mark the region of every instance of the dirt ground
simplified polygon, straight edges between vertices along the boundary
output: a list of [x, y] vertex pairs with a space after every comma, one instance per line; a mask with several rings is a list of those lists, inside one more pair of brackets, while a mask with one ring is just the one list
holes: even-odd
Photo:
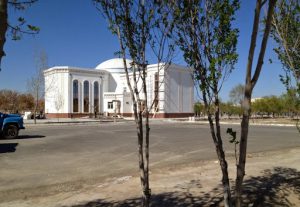
[[[296, 148], [277, 151], [273, 151], [265, 153], [248, 154], [247, 163], [246, 175], [244, 184], [245, 190], [243, 197], [245, 206], [255, 206], [259, 207], [276, 206], [300, 206], [300, 148]], [[219, 163], [215, 160], [197, 162], [156, 170], [151, 172], [152, 206], [162, 207], [183, 206], [223, 206], [222, 199], [222, 189], [220, 185], [220, 177]], [[80, 189], [64, 189], [59, 191], [59, 186], [55, 186], [58, 190], [55, 194], [47, 194], [47, 188], [36, 189], [37, 192], [22, 197], [22, 192], [15, 192], [20, 195], [13, 195], [13, 193], [8, 193], [4, 201], [0, 201], [0, 207], [74, 207], [135, 206], [139, 206], [140, 200], [140, 183], [137, 174], [115, 178], [111, 178], [100, 183], [96, 183], [89, 185], [82, 184]], [[231, 178], [235, 178], [235, 158], [228, 158], [230, 175]], [[230, 181], [234, 184], [233, 179]]]

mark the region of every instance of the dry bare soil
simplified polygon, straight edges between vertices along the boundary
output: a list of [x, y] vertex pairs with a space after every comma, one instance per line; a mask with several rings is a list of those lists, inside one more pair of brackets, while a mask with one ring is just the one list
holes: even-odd
[[[246, 206], [255, 206], [259, 207], [276, 206], [300, 206], [300, 148], [295, 148], [263, 153], [249, 154], [247, 160], [247, 164], [246, 175], [244, 184], [245, 190], [243, 198]], [[165, 207], [182, 206], [186, 207], [197, 206], [223, 206], [222, 199], [222, 189], [220, 185], [221, 178], [219, 165], [216, 160], [210, 160], [169, 167], [155, 170], [151, 172], [152, 206], [159, 207]], [[54, 194], [47, 194], [47, 188], [41, 189], [37, 189], [38, 192], [22, 197], [22, 192], [17, 193], [21, 195], [15, 195], [10, 199], [11, 194], [8, 194], [4, 202], [0, 203], [0, 207], [98, 207], [111, 206], [113, 207], [140, 206], [140, 183], [137, 173], [123, 177], [106, 179], [104, 182], [87, 185], [82, 184], [80, 190], [59, 191]], [[235, 158], [229, 158], [230, 174], [231, 179], [235, 177]]]

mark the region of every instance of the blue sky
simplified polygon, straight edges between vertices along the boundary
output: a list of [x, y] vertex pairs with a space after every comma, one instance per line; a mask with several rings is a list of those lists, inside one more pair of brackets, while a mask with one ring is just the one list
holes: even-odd
[[[100, 63], [108, 59], [114, 58], [114, 52], [118, 51], [119, 47], [117, 38], [111, 34], [107, 27], [107, 23], [99, 12], [90, 0], [40, 0], [26, 10], [21, 12], [13, 10], [9, 12], [10, 22], [12, 22], [20, 16], [25, 17], [28, 23], [34, 25], [39, 26], [41, 30], [38, 35], [24, 35], [21, 41], [11, 41], [9, 34], [4, 48], [7, 55], [2, 61], [2, 70], [0, 73], [0, 89], [11, 89], [26, 93], [26, 82], [36, 71], [35, 55], [38, 51], [43, 50], [47, 53], [48, 57], [49, 67], [60, 65], [93, 68]], [[244, 83], [246, 66], [254, 13], [255, 1], [243, 0], [241, 3], [241, 8], [237, 14], [237, 19], [234, 24], [239, 28], [240, 32], [238, 47], [239, 60], [233, 72], [229, 78], [224, 84], [221, 94], [222, 100], [227, 101], [230, 89], [239, 83]], [[282, 73], [281, 66], [272, 50], [274, 43], [270, 38], [265, 58], [265, 63], [259, 80], [254, 91], [253, 97], [259, 97], [269, 95], [281, 95], [285, 90], [279, 79], [278, 75]], [[177, 57], [175, 62], [185, 66], [184, 59]], [[273, 64], [269, 64], [268, 58], [273, 58]], [[259, 41], [256, 46], [259, 47], [260, 43]]]

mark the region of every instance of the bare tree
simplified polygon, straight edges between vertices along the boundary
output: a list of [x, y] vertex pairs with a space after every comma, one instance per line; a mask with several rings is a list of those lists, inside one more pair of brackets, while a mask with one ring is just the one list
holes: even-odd
[[30, 93], [26, 93], [24, 94], [20, 94], [18, 98], [18, 107], [19, 113], [30, 110], [31, 109], [34, 107], [35, 103], [34, 97]]
[[46, 53], [42, 50], [39, 52], [37, 52], [35, 57], [36, 61], [36, 72], [34, 76], [30, 78], [27, 82], [27, 86], [29, 91], [33, 96], [35, 99], [34, 113], [34, 122], [36, 125], [36, 117], [40, 99], [44, 97], [45, 90], [47, 90], [44, 87], [45, 83], [44, 82], [44, 73], [43, 75], [44, 70], [48, 68], [48, 58]]
[[[150, 199], [151, 193], [149, 185], [149, 130], [150, 132], [148, 116], [149, 116], [147, 99], [146, 80], [146, 71], [147, 63], [145, 54], [147, 41], [148, 40], [149, 26], [146, 19], [149, 14], [146, 10], [144, 1], [138, 1], [137, 3], [133, 1], [120, 1], [122, 2], [111, 0], [113, 1], [100, 1], [100, 6], [109, 22], [111, 31], [118, 36], [120, 47], [120, 54], [123, 59], [127, 83], [127, 85], [130, 91], [133, 105], [134, 116], [136, 125], [138, 141], [138, 151], [139, 163], [140, 177], [143, 195], [142, 198], [142, 206], [148, 207], [150, 204]], [[126, 60], [126, 56], [127, 48], [133, 62], [131, 66], [129, 66]], [[138, 86], [138, 80], [142, 80], [142, 89], [144, 97], [144, 104]], [[144, 110], [146, 117], [145, 130], [144, 132], [143, 115]], [[132, 75], [129, 74], [129, 67], [132, 67]]]
[[62, 94], [61, 93], [57, 93], [55, 97], [55, 99], [54, 103], [57, 114], [58, 121], [59, 123], [60, 114], [59, 116], [60, 111], [64, 105], [64, 98]]
[[[172, 27], [165, 13], [163, 16], [160, 9], [166, 9], [161, 1], [148, 1], [140, 0], [136, 1], [130, 0], [125, 1], [109, 0], [104, 1], [94, 0], [100, 10], [109, 21], [109, 27], [113, 34], [118, 36], [120, 48], [119, 54], [123, 59], [124, 66], [126, 77], [127, 85], [129, 89], [133, 106], [133, 112], [136, 125], [136, 129], [138, 140], [138, 151], [140, 178], [142, 189], [142, 206], [148, 207], [150, 203], [151, 192], [149, 184], [149, 147], [150, 135], [149, 114], [152, 107], [157, 107], [158, 93], [155, 94], [154, 102], [151, 103], [148, 99], [147, 79], [148, 53], [147, 47], [151, 48], [158, 61], [157, 65], [158, 69], [158, 74], [162, 67], [166, 68], [169, 63], [159, 64], [163, 61], [170, 58], [172, 53], [171, 51], [173, 47], [168, 42], [169, 37]], [[128, 55], [132, 61], [130, 65], [126, 58]], [[161, 14], [161, 20], [157, 17]]]
[[19, 93], [16, 91], [11, 90], [7, 90], [3, 89], [5, 90], [0, 90], [0, 110], [2, 110], [6, 112], [15, 113], [18, 109], [18, 101]]
[[[248, 62], [247, 64], [244, 97], [242, 107], [243, 111], [243, 115], [241, 125], [241, 132], [240, 141], [239, 158], [237, 168], [236, 182], [235, 193], [236, 201], [234, 206], [239, 207], [242, 205], [242, 185], [245, 173], [246, 160], [247, 150], [248, 132], [249, 128], [249, 121], [251, 114], [251, 99], [253, 90], [258, 80], [263, 65], [265, 52], [266, 48], [271, 27], [272, 16], [276, 2], [276, 0], [257, 0], [256, 3], [251, 39], [250, 47], [248, 57]], [[260, 22], [261, 12], [263, 6], [268, 3], [268, 7], [267, 16], [265, 22], [265, 26], [263, 34], [263, 38], [261, 44], [257, 64], [252, 77], [252, 69], [253, 61], [257, 39], [258, 30]]]
[[149, 108], [149, 112], [153, 111], [153, 118], [159, 110], [159, 101], [160, 99], [159, 94], [159, 90], [164, 82], [165, 84], [164, 75], [161, 79], [160, 73], [162, 70], [167, 71], [171, 65], [175, 50], [175, 46], [176, 44], [174, 38], [171, 36], [174, 29], [174, 21], [172, 18], [172, 11], [170, 7], [166, 3], [159, 2], [152, 4], [153, 18], [151, 28], [151, 37], [149, 41], [149, 45], [157, 61], [157, 72], [155, 76], [154, 87], [154, 98]]

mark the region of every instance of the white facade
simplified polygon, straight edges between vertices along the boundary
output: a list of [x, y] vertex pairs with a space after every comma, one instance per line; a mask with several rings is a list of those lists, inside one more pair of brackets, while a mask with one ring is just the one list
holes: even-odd
[[[104, 62], [100, 64], [94, 69], [78, 68], [66, 66], [52, 67], [44, 72], [45, 80], [45, 112], [48, 117], [77, 117], [88, 116], [92, 114], [116, 115], [131, 116], [133, 112], [130, 91], [127, 84], [123, 60], [115, 58]], [[151, 113], [153, 117], [183, 117], [193, 115], [194, 93], [194, 88], [191, 71], [188, 68], [176, 65], [171, 65], [166, 67], [162, 64], [154, 64], [147, 67], [147, 76], [146, 80], [148, 101], [148, 107], [152, 107]], [[126, 60], [127, 65], [130, 69], [131, 60]], [[138, 82], [138, 87], [141, 91], [141, 78]], [[141, 99], [144, 99], [144, 94], [141, 92]], [[133, 74], [129, 73], [130, 80]]]

